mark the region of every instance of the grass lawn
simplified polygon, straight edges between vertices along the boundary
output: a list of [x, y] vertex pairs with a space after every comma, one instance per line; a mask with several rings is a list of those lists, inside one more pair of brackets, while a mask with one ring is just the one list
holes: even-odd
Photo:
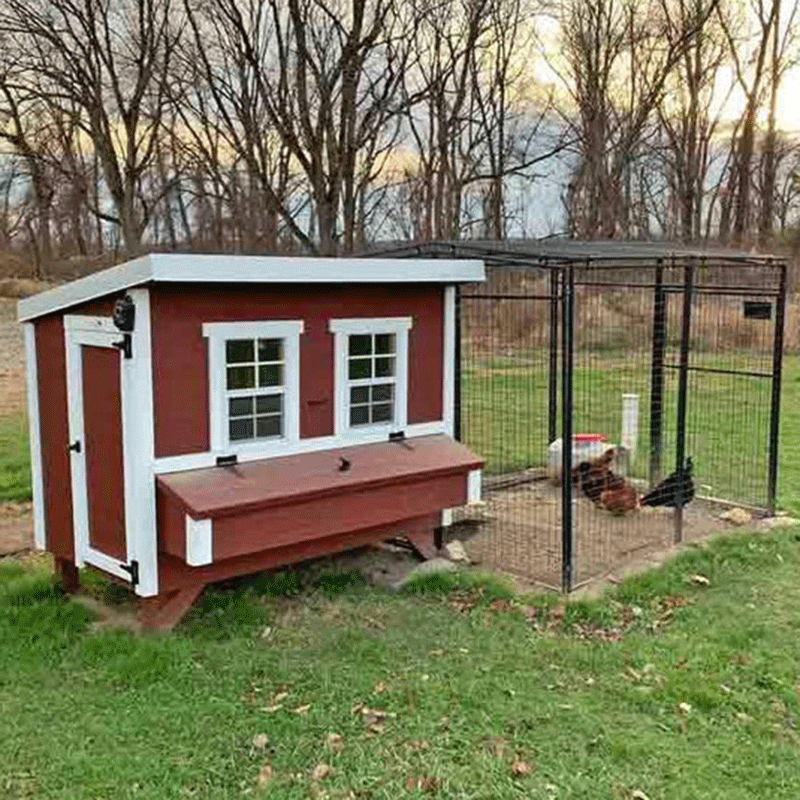
[[30, 454], [28, 439], [27, 420], [26, 416], [13, 416], [9, 417], [0, 417], [0, 502], [20, 502], [31, 499]]
[[517, 798], [617, 800], [726, 800], [800, 798], [800, 667], [800, 544], [791, 530], [773, 534], [741, 535], [687, 551], [663, 569], [625, 582], [612, 599], [555, 607], [556, 599], [517, 599], [493, 581], [439, 578], [402, 595], [366, 587], [343, 575], [300, 589], [290, 577], [257, 579], [233, 589], [212, 591], [173, 636], [87, 632], [87, 611], [62, 597], [43, 568], [0, 562], [0, 794], [5, 798], [342, 798]]
[[[704, 494], [763, 506], [766, 502], [767, 459], [771, 381], [764, 379], [692, 372], [689, 377], [686, 453], [694, 458], [696, 480]], [[462, 391], [464, 441], [487, 459], [487, 473], [503, 473], [543, 464], [548, 445], [547, 414], [547, 368], [541, 353], [525, 359], [498, 358], [490, 361], [474, 361], [464, 372]], [[638, 457], [632, 473], [646, 478], [649, 440], [649, 368], [643, 354], [617, 359], [577, 354], [574, 376], [574, 432], [605, 433], [611, 441], [619, 441], [622, 393], [637, 393], [640, 398]], [[779, 505], [800, 514], [800, 357], [787, 355], [784, 362], [779, 477]], [[675, 468], [669, 459], [674, 452], [677, 384], [677, 371], [666, 371], [662, 430], [665, 473]], [[735, 364], [735, 356], [714, 357], [697, 354], [692, 362], [699, 366], [754, 369], [753, 364]], [[758, 363], [758, 370], [770, 368]]]

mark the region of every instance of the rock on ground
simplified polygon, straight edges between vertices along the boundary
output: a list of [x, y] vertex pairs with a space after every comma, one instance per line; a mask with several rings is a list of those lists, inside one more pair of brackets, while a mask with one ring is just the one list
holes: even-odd
[[752, 515], [743, 508], [737, 507], [720, 514], [720, 519], [727, 521], [735, 525], [740, 526], [748, 524], [752, 521]]
[[457, 568], [453, 562], [445, 558], [435, 558], [421, 563], [408, 572], [403, 578], [392, 585], [395, 589], [401, 588], [416, 578], [427, 575], [453, 571]]
[[470, 559], [464, 547], [463, 543], [459, 540], [453, 540], [445, 545], [447, 554], [451, 561], [458, 562], [469, 563]]

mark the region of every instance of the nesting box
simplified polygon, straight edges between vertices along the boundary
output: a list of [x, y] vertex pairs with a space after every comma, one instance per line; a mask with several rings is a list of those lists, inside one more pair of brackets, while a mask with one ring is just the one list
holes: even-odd
[[402, 535], [429, 556], [444, 511], [479, 498], [481, 459], [453, 439], [455, 372], [456, 284], [484, 279], [482, 262], [461, 260], [330, 259], [160, 254], [146, 256], [20, 301], [19, 317], [25, 328], [36, 545], [51, 552], [66, 588], [75, 588], [78, 567], [90, 566], [130, 585], [142, 601], [142, 621], [158, 628], [174, 624], [207, 583]]

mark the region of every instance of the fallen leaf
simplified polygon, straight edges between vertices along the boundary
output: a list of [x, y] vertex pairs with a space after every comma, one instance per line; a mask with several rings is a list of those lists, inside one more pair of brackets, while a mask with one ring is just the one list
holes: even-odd
[[307, 705], [300, 706], [292, 710], [292, 712], [299, 715], [304, 714], [311, 708], [311, 704], [305, 704]]
[[285, 699], [289, 695], [288, 691], [281, 691], [275, 695], [272, 699], [272, 703], [275, 704], [279, 703]]
[[342, 752], [343, 748], [343, 737], [336, 733], [329, 733], [326, 740], [327, 746], [337, 754]]
[[266, 707], [261, 710], [263, 710], [269, 713], [274, 713], [281, 709], [284, 705], [280, 703], [278, 704]]
[[406, 747], [414, 751], [427, 751], [430, 747], [429, 743], [425, 740], [414, 740], [407, 743]]
[[630, 800], [651, 800], [642, 790], [636, 789], [631, 792], [630, 796]]
[[380, 694], [386, 691], [386, 687], [385, 683], [382, 681], [375, 686], [373, 690], [373, 694]]
[[485, 745], [490, 754], [496, 757], [502, 757], [506, 749], [506, 742], [502, 737], [496, 736], [491, 736], [486, 741]]
[[681, 732], [685, 734], [687, 731], [687, 717], [691, 710], [691, 705], [685, 702], [679, 703], [678, 709], [680, 717], [680, 726]]
[[694, 575], [690, 576], [689, 580], [692, 584], [702, 586], [709, 586], [710, 582], [707, 577], [699, 574]]
[[511, 768], [513, 777], [522, 777], [530, 774], [534, 771], [532, 765], [525, 761], [518, 758], [513, 761], [513, 763]]
[[267, 763], [265, 763], [260, 770], [257, 780], [257, 788], [263, 788], [269, 784], [272, 779], [273, 774], [272, 767]]
[[386, 711], [375, 709], [371, 709], [364, 706], [357, 706], [353, 710], [361, 713], [363, 721], [369, 732], [375, 734], [379, 734], [383, 732], [387, 715]]
[[262, 750], [266, 748], [269, 743], [269, 739], [266, 734], [262, 734], [255, 735], [252, 741], [252, 744], [255, 749]]
[[265, 639], [269, 638], [272, 634], [273, 629], [268, 626], [263, 629], [263, 630], [260, 635], [260, 639]]
[[319, 763], [314, 768], [311, 774], [312, 780], [319, 781], [334, 774], [336, 769], [324, 763]]
[[438, 789], [438, 782], [436, 778], [429, 776], [423, 776], [421, 777], [409, 777], [406, 781], [406, 787], [407, 791], [411, 792], [418, 789], [427, 794], [435, 794]]

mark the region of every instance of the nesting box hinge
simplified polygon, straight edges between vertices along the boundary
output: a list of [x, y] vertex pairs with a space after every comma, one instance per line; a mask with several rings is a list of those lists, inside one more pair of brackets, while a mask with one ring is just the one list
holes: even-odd
[[120, 564], [120, 568], [131, 574], [131, 585], [135, 587], [138, 585], [140, 579], [139, 574], [139, 564], [137, 560], [131, 560], [130, 564]]
[[398, 443], [408, 449], [413, 449], [412, 445], [406, 440], [405, 430], [398, 431], [389, 433], [389, 441]]

